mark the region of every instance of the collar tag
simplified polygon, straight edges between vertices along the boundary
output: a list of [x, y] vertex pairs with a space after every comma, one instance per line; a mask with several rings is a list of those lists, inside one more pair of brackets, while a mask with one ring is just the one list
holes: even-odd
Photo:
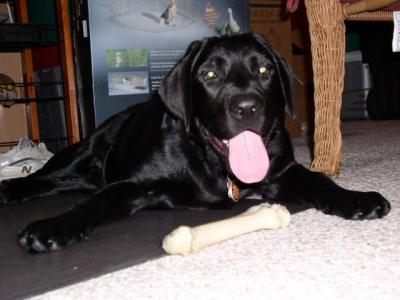
[[229, 177], [228, 176], [227, 181], [228, 197], [232, 199], [233, 201], [237, 203], [240, 199], [240, 192], [239, 188], [233, 181], [229, 179]]

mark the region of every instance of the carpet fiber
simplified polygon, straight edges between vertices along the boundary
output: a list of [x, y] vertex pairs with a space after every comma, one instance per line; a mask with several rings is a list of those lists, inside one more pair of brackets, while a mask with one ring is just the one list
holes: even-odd
[[[290, 227], [276, 231], [260, 231], [233, 239], [208, 248], [196, 255], [188, 257], [166, 256], [83, 282], [39, 296], [35, 299], [234, 299], [367, 299], [371, 300], [400, 299], [400, 162], [400, 121], [384, 121], [378, 122], [364, 121], [343, 123], [344, 149], [342, 171], [339, 178], [334, 179], [344, 187], [362, 190], [377, 190], [392, 202], [392, 211], [388, 216], [380, 220], [368, 221], [347, 221], [312, 210], [293, 215]], [[310, 153], [304, 141], [298, 138], [295, 143], [298, 161], [308, 166], [310, 162]]]

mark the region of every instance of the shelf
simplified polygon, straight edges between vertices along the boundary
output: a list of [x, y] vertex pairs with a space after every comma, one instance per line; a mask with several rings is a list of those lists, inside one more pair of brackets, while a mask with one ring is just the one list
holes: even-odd
[[20, 98], [10, 99], [0, 100], [0, 105], [10, 106], [19, 103], [25, 103], [23, 104], [34, 102], [43, 102], [56, 101], [60, 101], [65, 100], [65, 97], [36, 97], [34, 98]]
[[57, 43], [60, 41], [58, 37], [58, 33], [59, 29], [57, 26], [43, 25], [27, 24], [0, 24], [0, 51], [18, 51], [26, 48], [39, 47]]
[[[22, 83], [6, 84], [13, 86], [13, 91], [8, 93], [6, 98], [5, 96], [5, 92], [2, 96], [2, 92], [6, 91], [2, 88], [2, 84], [0, 82], [0, 103], [7, 107], [17, 103], [45, 102], [52, 101], [58, 101], [65, 100], [65, 97], [63, 95], [64, 81], [54, 81], [50, 82], [30, 82]], [[35, 97], [29, 97], [25, 96], [30, 94], [26, 90], [31, 87], [36, 88]]]
[[[36, 144], [42, 142], [46, 144], [46, 145], [51, 144], [55, 144], [57, 149], [63, 149], [62, 144], [66, 142], [70, 142], [72, 138], [68, 136], [64, 136], [66, 137], [56, 137], [43, 139], [33, 140]], [[10, 149], [18, 144], [18, 141], [11, 141], [9, 142], [0, 142], [0, 148], [5, 147]]]
[[[15, 13], [14, 19], [17, 23], [8, 23], [0, 24], [0, 52], [21, 52], [21, 57], [23, 69], [23, 79], [25, 83], [12, 84], [15, 89], [10, 90], [7, 83], [3, 84], [3, 90], [0, 89], [0, 106], [12, 105], [16, 103], [26, 103], [26, 111], [28, 126], [28, 135], [31, 140], [38, 141], [49, 141], [49, 139], [42, 139], [39, 124], [39, 110], [41, 106], [39, 102], [57, 101], [54, 106], [62, 105], [64, 110], [66, 133], [62, 133], [57, 141], [57, 145], [68, 142], [68, 144], [79, 142], [80, 136], [77, 99], [77, 90], [75, 72], [75, 67], [70, 15], [70, 0], [54, 0], [56, 11], [56, 25], [39, 25], [41, 19], [33, 23], [29, 23], [28, 0], [20, 0], [6, 1], [0, 0], [0, 3], [8, 2]], [[41, 83], [33, 82], [36, 80], [34, 69], [33, 48], [56, 45], [59, 51], [63, 82]], [[8, 92], [4, 94], [5, 84]], [[46, 84], [51, 91], [47, 91]], [[5, 146], [1, 142], [0, 147]], [[36, 1], [38, 6], [40, 1]]]

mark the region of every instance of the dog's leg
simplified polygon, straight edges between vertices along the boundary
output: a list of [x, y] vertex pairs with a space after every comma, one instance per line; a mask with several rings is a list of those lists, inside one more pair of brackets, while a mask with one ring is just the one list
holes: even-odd
[[156, 184], [157, 189], [154, 189], [148, 185], [138, 184], [128, 181], [124, 181], [111, 184], [100, 190], [68, 211], [56, 217], [33, 222], [26, 227], [19, 235], [19, 244], [28, 251], [34, 253], [60, 250], [80, 240], [84, 239], [91, 230], [100, 223], [109, 220], [113, 220], [130, 216], [140, 209], [152, 207], [164, 201], [166, 203], [175, 197], [173, 194], [169, 195], [167, 191], [158, 191], [160, 184]]
[[327, 214], [336, 215], [348, 219], [358, 220], [380, 218], [389, 213], [390, 209], [390, 203], [380, 194], [376, 192], [363, 192], [347, 190], [338, 186], [333, 180], [321, 173], [313, 172], [298, 164], [295, 164], [287, 170], [279, 180], [280, 188], [278, 193], [273, 197], [275, 202], [285, 205], [306, 206], [314, 207]]
[[73, 178], [59, 178], [51, 176], [34, 176], [35, 174], [27, 177], [17, 178], [0, 182], [0, 204], [16, 204], [27, 201], [34, 198], [52, 195], [65, 191], [72, 192], [82, 191], [83, 192], [90, 192], [94, 191], [98, 188], [95, 184], [87, 182], [82, 177], [79, 181]]
[[0, 183], [0, 204], [16, 204], [27, 201], [29, 199], [37, 195], [38, 197], [44, 193], [51, 194], [51, 192], [47, 192], [52, 190], [55, 186], [50, 182], [53, 180], [43, 178], [43, 179], [27, 176], [29, 177], [16, 178], [9, 180], [5, 180]]
[[106, 155], [108, 146], [106, 144], [102, 146], [97, 145], [96, 151], [97, 157], [90, 155], [90, 147], [86, 145], [77, 143], [64, 149], [51, 158], [42, 168], [26, 177], [17, 178], [0, 181], [0, 204], [15, 204], [39, 197], [56, 194], [64, 191], [69, 192], [75, 192], [79, 191], [86, 192], [92, 192], [104, 185], [103, 178], [103, 160]]

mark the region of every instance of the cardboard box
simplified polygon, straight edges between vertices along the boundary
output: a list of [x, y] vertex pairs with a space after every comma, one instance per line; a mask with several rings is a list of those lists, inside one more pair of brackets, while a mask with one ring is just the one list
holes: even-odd
[[263, 0], [252, 0], [250, 3], [250, 26], [252, 31], [258, 33], [268, 40], [273, 48], [277, 50], [282, 57], [290, 64], [292, 63], [292, 44], [291, 25], [290, 18], [283, 19], [283, 10], [285, 1]]
[[310, 54], [300, 54], [296, 55], [293, 55], [293, 72], [294, 76], [293, 93], [293, 98], [296, 105], [296, 109], [302, 132], [302, 136], [308, 135], [312, 135], [314, 126], [314, 98], [313, 100], [314, 93], [313, 80], [312, 63], [312, 59]]
[[[28, 128], [25, 104], [15, 104], [9, 108], [0, 105], [0, 143], [4, 142], [17, 141], [21, 137], [28, 136]], [[14, 82], [23, 82], [23, 78], [21, 60], [21, 53], [0, 53], [0, 72], [5, 74], [14, 80]], [[9, 147], [0, 147], [0, 152], [4, 152], [9, 150]]]

